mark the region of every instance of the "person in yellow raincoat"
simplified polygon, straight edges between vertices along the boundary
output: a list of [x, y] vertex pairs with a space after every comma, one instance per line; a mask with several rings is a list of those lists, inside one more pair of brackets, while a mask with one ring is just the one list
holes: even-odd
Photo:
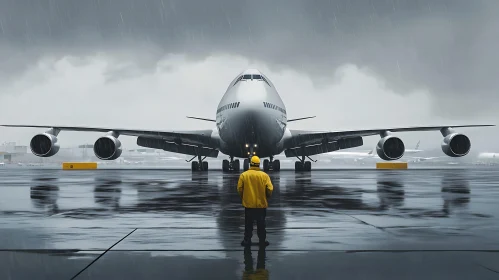
[[260, 159], [256, 156], [252, 156], [250, 163], [250, 168], [240, 175], [237, 187], [238, 192], [242, 200], [242, 204], [245, 209], [245, 227], [244, 238], [240, 245], [245, 246], [250, 246], [253, 232], [253, 224], [256, 219], [257, 225], [257, 233], [259, 240], [259, 245], [267, 246], [270, 244], [266, 239], [266, 225], [265, 221], [268, 204], [268, 198], [272, 196], [273, 187], [269, 175], [259, 169]]

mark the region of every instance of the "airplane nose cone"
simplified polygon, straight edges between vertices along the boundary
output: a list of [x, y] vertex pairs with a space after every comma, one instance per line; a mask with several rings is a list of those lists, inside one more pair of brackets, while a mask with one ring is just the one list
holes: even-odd
[[237, 88], [236, 95], [238, 100], [241, 100], [241, 103], [248, 105], [259, 103], [263, 104], [263, 102], [266, 98], [268, 93], [266, 87], [262, 83], [258, 82], [245, 81], [241, 81], [241, 85]]

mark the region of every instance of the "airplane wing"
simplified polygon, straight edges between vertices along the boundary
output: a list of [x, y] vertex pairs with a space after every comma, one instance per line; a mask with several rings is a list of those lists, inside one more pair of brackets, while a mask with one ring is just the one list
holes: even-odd
[[[73, 126], [43, 125], [0, 125], [6, 127], [40, 128], [48, 128], [53, 129], [56, 131], [67, 131], [90, 132], [104, 132], [104, 133], [112, 131], [119, 135], [134, 136], [139, 137], [138, 141], [144, 139], [143, 143], [150, 143], [157, 146], [159, 142], [153, 140], [158, 140], [164, 142], [171, 142], [177, 145], [187, 145], [200, 146], [213, 149], [218, 149], [218, 141], [217, 141], [211, 137], [212, 130], [177, 131], [163, 131], [141, 130], [114, 128], [86, 127]], [[182, 150], [176, 149], [174, 152], [185, 154], [192, 154], [191, 152], [186, 153]], [[210, 154], [214, 155], [214, 153], [208, 152]], [[149, 147], [152, 148], [159, 148], [157, 147]]]
[[379, 135], [385, 131], [394, 132], [429, 131], [437, 131], [446, 128], [478, 127], [495, 126], [494, 125], [486, 125], [464, 125], [432, 126], [413, 127], [391, 128], [382, 128], [362, 130], [340, 131], [316, 131], [290, 130], [291, 136], [284, 144], [284, 146], [287, 150], [287, 156], [298, 156], [298, 149], [308, 146], [311, 147], [304, 153], [311, 155], [317, 154], [338, 150], [338, 147], [333, 147], [336, 146], [330, 143], [337, 142], [339, 149], [343, 149], [362, 146], [363, 142], [362, 137], [368, 136]]

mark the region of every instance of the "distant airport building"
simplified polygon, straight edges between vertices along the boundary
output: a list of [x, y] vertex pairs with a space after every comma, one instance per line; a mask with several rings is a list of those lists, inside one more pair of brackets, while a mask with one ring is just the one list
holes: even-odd
[[13, 159], [15, 159], [23, 156], [27, 154], [28, 152], [28, 147], [26, 146], [18, 145], [17, 146], [15, 142], [6, 142], [0, 145], [0, 162], [5, 163], [11, 163]]
[[3, 152], [11, 154], [26, 154], [28, 151], [28, 147], [26, 146], [16, 145], [16, 143], [14, 142], [7, 142], [0, 145], [0, 152]]

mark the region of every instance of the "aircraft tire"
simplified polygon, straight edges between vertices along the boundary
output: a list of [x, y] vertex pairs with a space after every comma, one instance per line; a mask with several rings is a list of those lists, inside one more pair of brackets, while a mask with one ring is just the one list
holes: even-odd
[[280, 160], [274, 160], [273, 163], [273, 170], [276, 171], [280, 171]]
[[243, 170], [246, 171], [249, 169], [249, 159], [244, 159], [243, 166]]
[[303, 162], [297, 161], [295, 163], [295, 171], [303, 171], [303, 167], [304, 167], [302, 163]]
[[240, 171], [240, 162], [237, 158], [235, 161], [234, 159], [233, 166], [233, 171], [238, 172]]
[[223, 160], [222, 164], [222, 168], [223, 172], [228, 172], [230, 169], [230, 164], [228, 160]]
[[268, 159], [265, 159], [263, 162], [263, 166], [264, 172], [268, 172], [270, 169], [270, 163]]
[[311, 171], [311, 162], [309, 161], [305, 161], [304, 166], [304, 171]]
[[191, 164], [191, 170], [194, 171], [198, 171], [199, 169], [199, 163], [196, 161], [192, 161]]
[[202, 170], [204, 171], [208, 171], [208, 162], [207, 161], [203, 161], [202, 164]]

